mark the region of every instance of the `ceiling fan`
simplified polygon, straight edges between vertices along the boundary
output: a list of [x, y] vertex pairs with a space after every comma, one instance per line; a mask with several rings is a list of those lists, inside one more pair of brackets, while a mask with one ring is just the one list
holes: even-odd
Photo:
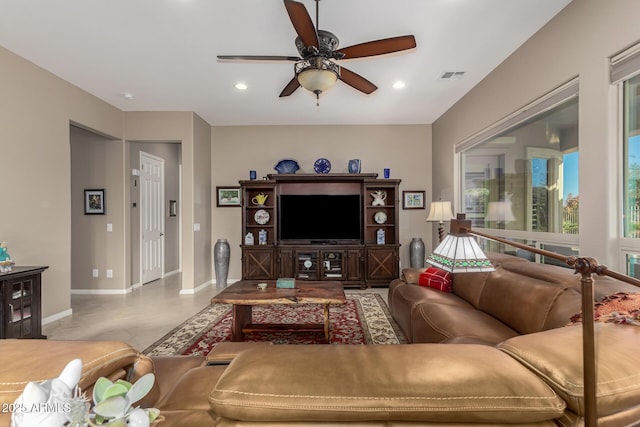
[[338, 79], [367, 95], [373, 92], [378, 88], [373, 83], [356, 73], [334, 62], [334, 60], [361, 58], [386, 54], [416, 48], [416, 43], [414, 35], [407, 35], [371, 41], [338, 49], [339, 39], [331, 32], [318, 29], [319, 0], [315, 0], [316, 4], [316, 22], [315, 26], [305, 7], [301, 2], [290, 0], [284, 0], [284, 4], [294, 28], [298, 36], [294, 41], [300, 56], [228, 55], [217, 55], [218, 60], [283, 61], [295, 62], [294, 69], [294, 76], [284, 88], [279, 96], [284, 97], [291, 95], [297, 88], [301, 86], [315, 94], [318, 101], [321, 93], [333, 86]]

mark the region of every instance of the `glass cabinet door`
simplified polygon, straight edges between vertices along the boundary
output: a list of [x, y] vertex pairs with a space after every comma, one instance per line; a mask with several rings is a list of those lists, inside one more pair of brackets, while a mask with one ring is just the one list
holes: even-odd
[[344, 265], [343, 263], [344, 259], [342, 251], [322, 251], [322, 264], [323, 278], [330, 279], [335, 279], [335, 280], [344, 278]]
[[312, 252], [296, 252], [296, 261], [297, 259], [296, 268], [296, 278], [310, 280], [318, 280], [318, 253], [314, 251]]
[[33, 290], [33, 283], [30, 279], [25, 281], [17, 281], [11, 284], [11, 297], [8, 305], [10, 321], [7, 333], [8, 337], [12, 337], [16, 338], [28, 336], [32, 333], [32, 312]]

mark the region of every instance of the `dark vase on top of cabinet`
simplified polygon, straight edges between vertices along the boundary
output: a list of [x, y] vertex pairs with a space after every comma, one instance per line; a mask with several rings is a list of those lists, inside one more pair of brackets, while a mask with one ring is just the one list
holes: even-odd
[[[243, 279], [274, 280], [278, 278], [289, 277], [297, 280], [340, 281], [346, 287], [387, 286], [398, 274], [399, 251], [398, 226], [398, 189], [400, 180], [377, 180], [377, 174], [330, 174], [274, 174], [262, 181], [240, 181], [243, 195], [242, 210], [242, 265]], [[372, 205], [373, 200], [371, 193], [381, 192], [385, 195], [383, 202]], [[382, 245], [376, 239], [376, 233], [381, 229], [385, 232], [385, 240]], [[261, 231], [267, 235], [263, 245], [259, 244], [258, 235]], [[247, 244], [252, 235], [255, 244]]]

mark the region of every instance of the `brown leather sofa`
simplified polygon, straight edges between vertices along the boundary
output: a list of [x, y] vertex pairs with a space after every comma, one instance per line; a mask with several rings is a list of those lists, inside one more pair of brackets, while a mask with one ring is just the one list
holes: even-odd
[[[155, 372], [157, 380], [153, 390], [140, 405], [158, 407], [165, 419], [159, 426], [317, 426], [324, 425], [375, 426], [581, 426], [583, 412], [581, 354], [581, 326], [572, 326], [512, 338], [496, 346], [472, 344], [421, 344], [353, 346], [330, 345], [302, 346], [273, 345], [218, 346], [209, 357], [183, 356], [148, 358], [124, 343], [39, 340], [0, 340], [0, 404], [5, 408], [22, 392], [27, 381], [39, 381], [56, 376], [71, 358], [80, 357], [83, 361], [83, 374], [79, 384], [88, 394], [97, 377], [136, 379], [147, 372]], [[603, 427], [636, 425], [640, 420], [640, 366], [637, 362], [637, 350], [640, 344], [640, 328], [627, 325], [597, 324], [598, 364], [598, 425]], [[4, 409], [0, 414], [0, 426], [9, 425], [10, 414]]]
[[[40, 340], [0, 340], [0, 403], [5, 408], [22, 392], [27, 381], [39, 381], [56, 376], [71, 358], [83, 359], [83, 374], [79, 385], [89, 393], [97, 377], [123, 378], [134, 381], [146, 372], [155, 372], [158, 381], [141, 405], [159, 408], [165, 419], [159, 426], [324, 426], [328, 425], [373, 426], [582, 426], [584, 410], [582, 367], [582, 326], [563, 327], [562, 313], [573, 314], [573, 308], [561, 309], [560, 304], [573, 304], [579, 293], [564, 271], [544, 274], [549, 266], [525, 267], [526, 262], [504, 258], [498, 271], [489, 275], [510, 275], [535, 303], [529, 309], [546, 303], [545, 316], [533, 312], [529, 323], [511, 314], [525, 324], [526, 328], [515, 321], [486, 334], [458, 327], [462, 335], [443, 333], [444, 341], [459, 342], [455, 345], [434, 343], [352, 346], [330, 345], [303, 346], [248, 343], [220, 343], [208, 357], [183, 356], [150, 358], [123, 343]], [[596, 326], [597, 363], [598, 425], [602, 427], [640, 425], [640, 364], [636, 361], [640, 344], [640, 327], [599, 322]], [[466, 290], [481, 307], [489, 307], [488, 297], [503, 298], [502, 279], [481, 275], [476, 282], [456, 281], [457, 292], [465, 285], [480, 287], [480, 291]], [[452, 309], [451, 321], [482, 322], [488, 330], [494, 323], [471, 313], [471, 309], [461, 302], [453, 301], [454, 293], [426, 298], [442, 298], [442, 305]], [[389, 289], [395, 315], [399, 314], [401, 296], [408, 301], [409, 290], [422, 292], [420, 285], [396, 283]], [[516, 311], [513, 306], [494, 310], [494, 321]], [[541, 286], [553, 287], [555, 297], [550, 301]], [[1, 411], [0, 425], [9, 425], [9, 413]], [[509, 331], [505, 339], [491, 346], [486, 343], [499, 340], [503, 331]], [[428, 311], [425, 306], [414, 312], [421, 316]], [[412, 317], [407, 314], [404, 325], [411, 325]], [[487, 289], [495, 282], [501, 291]], [[416, 308], [408, 303], [406, 310]], [[615, 288], [618, 282], [607, 283]]]
[[[572, 269], [530, 262], [522, 258], [505, 254], [489, 253], [488, 257], [497, 271], [489, 273], [469, 273], [452, 275], [452, 293], [446, 293], [418, 284], [419, 277], [425, 268], [411, 268], [403, 270], [401, 277], [390, 284], [388, 298], [390, 311], [409, 341], [413, 343], [473, 343], [494, 345], [513, 337], [562, 327], [568, 324], [571, 317], [581, 311], [581, 293], [579, 276], [575, 274]], [[640, 292], [640, 288], [606, 277], [594, 277], [595, 300], [618, 291]]]

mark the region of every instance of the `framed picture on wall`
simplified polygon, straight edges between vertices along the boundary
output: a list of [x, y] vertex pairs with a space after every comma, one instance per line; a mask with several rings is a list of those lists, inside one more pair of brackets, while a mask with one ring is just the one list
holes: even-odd
[[105, 189], [84, 189], [84, 214], [87, 215], [95, 214], [96, 215], [104, 215], [106, 211]]
[[402, 204], [403, 209], [425, 209], [425, 191], [402, 191], [403, 199], [403, 206]]
[[241, 206], [241, 191], [240, 187], [216, 187], [216, 207], [237, 207]]

